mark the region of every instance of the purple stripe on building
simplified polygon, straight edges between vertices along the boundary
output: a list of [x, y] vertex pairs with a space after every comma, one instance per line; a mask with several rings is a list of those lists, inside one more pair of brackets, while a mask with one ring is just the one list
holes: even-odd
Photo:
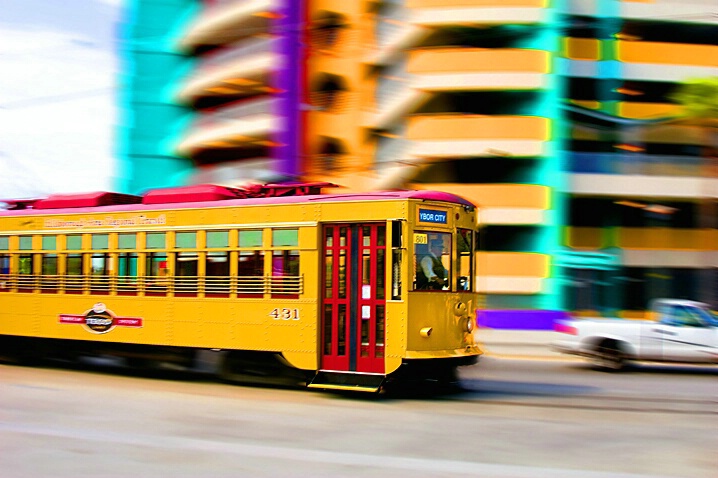
[[303, 20], [304, 0], [283, 0], [277, 12], [277, 18], [272, 20], [271, 31], [279, 40], [275, 43], [276, 53], [281, 57], [275, 66], [273, 86], [278, 90], [274, 113], [279, 123], [279, 131], [274, 139], [276, 146], [272, 147], [272, 156], [275, 161], [275, 171], [280, 174], [293, 177], [298, 174], [301, 142], [300, 135], [302, 130], [300, 105], [304, 63], [304, 50], [302, 30]]
[[477, 324], [481, 327], [496, 329], [529, 330], [554, 330], [554, 323], [558, 320], [568, 318], [568, 314], [563, 311], [541, 310], [477, 310]]

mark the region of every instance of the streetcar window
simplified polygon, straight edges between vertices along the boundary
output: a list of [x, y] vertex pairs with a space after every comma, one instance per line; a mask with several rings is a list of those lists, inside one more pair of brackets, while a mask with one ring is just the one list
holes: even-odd
[[264, 251], [241, 251], [239, 254], [238, 276], [262, 276], [264, 271]]
[[41, 267], [42, 271], [42, 275], [57, 275], [58, 271], [58, 256], [55, 254], [45, 254], [42, 256]]
[[[333, 289], [332, 285], [333, 281], [334, 261], [333, 260], [334, 256], [333, 251], [334, 235], [335, 227], [326, 227], [324, 233], [325, 255], [324, 262], [325, 260], [324, 281], [324, 298], [332, 298]], [[326, 354], [330, 354], [332, 352], [325, 352]], [[330, 311], [331, 313], [331, 306]]]
[[161, 277], [166, 276], [168, 271], [167, 255], [163, 252], [156, 253], [148, 253], [146, 257], [146, 276]]
[[119, 234], [118, 241], [118, 249], [136, 249], [136, 234]]
[[326, 304], [324, 310], [324, 318], [323, 322], [324, 326], [323, 335], [324, 339], [323, 348], [324, 349], [323, 353], [326, 355], [332, 354], [332, 343], [333, 333], [332, 329], [333, 321], [333, 308], [331, 304]]
[[118, 255], [118, 274], [121, 278], [126, 277], [136, 277], [138, 273], [138, 255], [135, 253], [122, 253]]
[[229, 235], [228, 231], [208, 231], [207, 234], [207, 238], [206, 240], [208, 248], [225, 248], [229, 246]]
[[168, 267], [168, 258], [166, 252], [155, 252], [146, 254], [146, 265], [145, 274], [148, 278], [147, 285], [147, 292], [164, 293], [165, 288], [167, 285], [167, 277], [169, 272]]
[[41, 289], [46, 292], [56, 292], [59, 286], [57, 274], [58, 274], [58, 256], [55, 254], [43, 254], [41, 258], [41, 272], [42, 276], [40, 282]]
[[254, 251], [241, 251], [239, 255], [237, 291], [240, 296], [247, 294], [263, 294], [264, 290], [264, 252], [256, 250]]
[[402, 252], [402, 221], [392, 221], [392, 275], [391, 296], [392, 300], [400, 300], [402, 291], [401, 274]]
[[19, 239], [19, 249], [22, 250], [32, 250], [32, 236], [20, 236]]
[[108, 254], [102, 253], [96, 253], [91, 255], [90, 260], [90, 273], [92, 277], [91, 282], [91, 289], [95, 291], [107, 291], [109, 288], [109, 282], [108, 278], [109, 274], [109, 265]]
[[66, 278], [65, 285], [66, 292], [76, 294], [81, 292], [83, 287], [83, 254], [68, 254], [66, 257], [66, 275], [71, 277]]
[[54, 236], [43, 236], [42, 239], [42, 249], [45, 250], [56, 250], [56, 237]]
[[82, 235], [68, 235], [66, 238], [66, 250], [82, 250]]
[[32, 277], [27, 277], [32, 275], [34, 271], [34, 254], [23, 254], [19, 256], [19, 265], [18, 272], [20, 276], [26, 276], [24, 277], [18, 277], [18, 290], [22, 292], [31, 292], [34, 288], [34, 281]]
[[19, 265], [18, 272], [19, 274], [28, 275], [33, 273], [34, 265], [34, 254], [23, 254], [19, 256]]
[[[264, 293], [264, 252], [259, 250], [239, 251], [238, 262], [238, 287], [237, 291], [239, 296], [262, 294]], [[263, 230], [239, 230], [239, 247], [261, 247], [263, 242]]]
[[177, 254], [176, 276], [198, 276], [198, 254], [193, 252], [181, 252]]
[[298, 229], [277, 229], [272, 231], [272, 246], [277, 247], [287, 247], [298, 246]]
[[272, 276], [299, 276], [299, 250], [284, 250], [282, 251], [274, 251], [272, 265]]
[[108, 255], [101, 253], [97, 253], [91, 255], [91, 275], [105, 275], [109, 274], [108, 259]]
[[205, 267], [207, 276], [229, 276], [229, 254], [225, 252], [208, 252], [206, 258], [206, 265]]
[[450, 289], [451, 279], [451, 234], [426, 231], [415, 231], [414, 236], [415, 259], [414, 264], [414, 290], [446, 291]]
[[299, 275], [300, 258], [298, 250], [282, 250], [273, 252], [272, 263], [272, 275], [274, 279], [272, 282], [272, 292], [281, 295], [295, 295], [300, 292], [298, 279]]
[[175, 236], [175, 248], [189, 249], [197, 247], [197, 234], [194, 232], [177, 232]]
[[82, 264], [82, 254], [68, 254], [66, 261], [66, 275], [82, 275], [83, 271]]
[[165, 248], [166, 240], [166, 233], [147, 233], [146, 238], [146, 249], [161, 249]]
[[208, 252], [206, 256], [205, 268], [206, 282], [206, 292], [212, 294], [225, 294], [229, 293], [230, 280], [229, 282], [230, 268], [229, 252]]
[[262, 247], [262, 230], [243, 230], [239, 232], [239, 247]]
[[[373, 284], [374, 290], [369, 296], [384, 300], [386, 292], [385, 278], [386, 264], [385, 246], [386, 228], [383, 224], [374, 227], [366, 226], [362, 227], [360, 231], [361, 240], [363, 247], [361, 248], [362, 272], [362, 290], [364, 294], [371, 289]], [[376, 246], [372, 250], [371, 245], [374, 238], [376, 242]]]
[[9, 274], [10, 272], [10, 256], [7, 254], [0, 254], [0, 274]]
[[[300, 258], [299, 251], [295, 249], [290, 249], [286, 250], [276, 250], [272, 252], [271, 291], [273, 294], [277, 294], [285, 296], [295, 296], [300, 293], [299, 272], [299, 266]], [[276, 229], [272, 231], [272, 247], [294, 247], [298, 246], [298, 229]]]
[[377, 358], [384, 357], [385, 328], [385, 306], [381, 305], [377, 305], [376, 310], [375, 338], [376, 342], [376, 349], [375, 354]]
[[377, 249], [376, 252], [377, 256], [376, 269], [377, 270], [376, 277], [376, 286], [375, 297], [378, 299], [384, 299], [386, 294], [385, 279], [385, 273], [386, 267], [385, 260], [385, 249]]
[[473, 265], [473, 240], [474, 236], [473, 231], [465, 229], [459, 229], [457, 237], [458, 269], [456, 274], [457, 280], [457, 284], [456, 289], [460, 291], [472, 291]]
[[136, 289], [136, 278], [138, 274], [138, 253], [120, 253], [118, 256], [118, 290], [122, 293], [135, 293]]
[[193, 294], [197, 292], [199, 254], [195, 252], [181, 252], [177, 254], [175, 272], [176, 277], [175, 282], [176, 291], [182, 293], [189, 293]]
[[5, 236], [0, 236], [0, 250], [9, 250], [9, 237]]
[[91, 237], [91, 248], [95, 250], [103, 250], [109, 248], [109, 234], [93, 234]]

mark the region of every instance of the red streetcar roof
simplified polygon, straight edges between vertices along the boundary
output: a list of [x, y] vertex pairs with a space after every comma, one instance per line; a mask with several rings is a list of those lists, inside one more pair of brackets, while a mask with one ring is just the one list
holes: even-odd
[[247, 197], [246, 192], [239, 189], [215, 185], [206, 184], [208, 185], [200, 185], [158, 189], [149, 191], [144, 194], [141, 202], [144, 204], [164, 204], [194, 202], [216, 201], [243, 198]]
[[136, 204], [140, 202], [142, 198], [138, 196], [109, 192], [90, 192], [92, 193], [70, 194], [60, 194], [52, 195], [46, 198], [35, 201], [32, 205], [32, 209], [40, 209], [44, 210], [49, 209], [82, 208], [126, 204]]
[[[445, 192], [426, 190], [404, 190], [358, 193], [336, 194], [318, 194], [322, 187], [333, 186], [327, 183], [302, 183], [298, 184], [281, 184], [259, 185], [245, 189], [238, 189], [214, 185], [202, 185], [162, 189], [149, 191], [143, 197], [116, 193], [101, 192], [70, 195], [54, 195], [40, 200], [3, 200], [12, 207], [5, 211], [0, 211], [2, 215], [16, 215], [32, 214], [36, 208], [48, 213], [89, 213], [96, 212], [97, 207], [104, 206], [102, 210], [108, 212], [137, 211], [163, 209], [184, 209], [249, 205], [284, 204], [307, 202], [338, 202], [363, 200], [412, 199], [453, 203], [475, 208], [474, 204], [459, 196]], [[27, 209], [20, 210], [13, 205], [23, 206]]]

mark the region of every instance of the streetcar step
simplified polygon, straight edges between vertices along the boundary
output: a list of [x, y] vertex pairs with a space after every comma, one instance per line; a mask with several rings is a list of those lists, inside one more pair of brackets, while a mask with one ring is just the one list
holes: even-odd
[[308, 385], [309, 388], [315, 388], [335, 390], [343, 390], [367, 392], [377, 392], [381, 387], [385, 379], [385, 375], [375, 374], [366, 374], [346, 372], [324, 371], [319, 371]]

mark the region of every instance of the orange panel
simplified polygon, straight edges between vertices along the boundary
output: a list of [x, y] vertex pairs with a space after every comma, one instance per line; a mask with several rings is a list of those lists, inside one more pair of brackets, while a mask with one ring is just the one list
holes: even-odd
[[548, 118], [525, 116], [493, 116], [471, 115], [442, 115], [433, 116], [425, 115], [410, 118], [407, 129], [406, 137], [413, 140], [420, 139], [513, 139], [548, 140], [549, 136], [550, 121]]
[[547, 6], [547, 0], [407, 0], [406, 5], [410, 8], [445, 8], [468, 7], [535, 7], [542, 8]]
[[490, 207], [497, 208], [526, 208], [547, 209], [549, 205], [549, 188], [545, 186], [525, 184], [467, 184], [445, 183], [432, 183], [428, 184], [415, 184], [411, 186], [420, 189], [428, 189], [444, 191], [459, 195], [484, 208]]
[[659, 117], [676, 116], [682, 111], [682, 108], [678, 105], [666, 103], [641, 103], [623, 102], [618, 104], [618, 114], [623, 117], [630, 118], [638, 118], [642, 119]]
[[595, 39], [575, 38], [564, 38], [564, 56], [567, 58], [577, 60], [600, 60], [600, 41]]
[[548, 73], [550, 65], [550, 56], [548, 52], [540, 50], [501, 49], [461, 48], [438, 48], [416, 50], [410, 54], [409, 61], [407, 68], [410, 73], [457, 72], [529, 72]]
[[618, 41], [617, 46], [617, 55], [619, 60], [626, 62], [706, 66], [718, 67], [718, 46], [708, 45], [698, 45], [652, 42], [636, 42]]
[[483, 276], [508, 276], [531, 277], [548, 277], [549, 263], [550, 256], [544, 254], [515, 252], [482, 252], [477, 254], [477, 261], [478, 273]]
[[655, 228], [622, 228], [618, 230], [617, 241], [616, 246], [627, 249], [646, 249], [669, 250], [715, 250], [716, 231], [712, 230], [663, 228], [653, 227]]
[[568, 227], [566, 230], [566, 236], [565, 241], [567, 246], [574, 248], [585, 249], [599, 249], [604, 246], [603, 237], [603, 228], [575, 227]]

